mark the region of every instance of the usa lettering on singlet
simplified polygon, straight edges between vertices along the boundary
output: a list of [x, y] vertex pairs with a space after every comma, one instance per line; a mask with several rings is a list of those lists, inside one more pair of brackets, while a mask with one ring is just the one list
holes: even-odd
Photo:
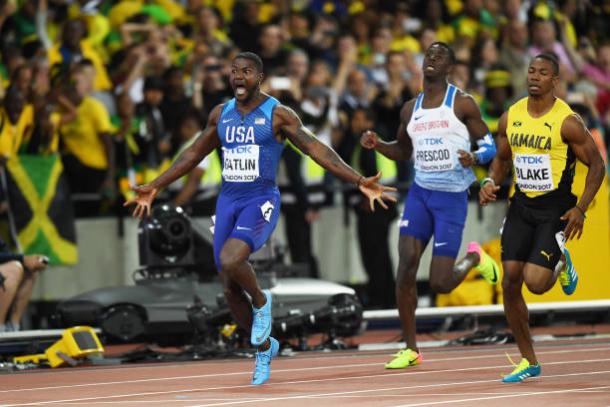
[[411, 118], [407, 126], [407, 131], [412, 140], [415, 172], [415, 182], [419, 185], [428, 189], [452, 192], [460, 192], [466, 190], [475, 179], [471, 169], [463, 167], [459, 162], [458, 150], [470, 151], [470, 137], [465, 124], [460, 121], [455, 114], [453, 108], [456, 95], [459, 89], [449, 84], [442, 104], [438, 107], [423, 109], [424, 94], [420, 93], [417, 98]]
[[237, 109], [236, 102], [233, 98], [225, 104], [217, 125], [217, 132], [221, 141], [222, 155], [222, 184], [221, 193], [237, 198], [266, 193], [277, 189], [275, 178], [278, 164], [284, 145], [276, 140], [272, 127], [273, 109], [280, 103], [274, 98], [269, 96], [259, 105], [243, 116]]

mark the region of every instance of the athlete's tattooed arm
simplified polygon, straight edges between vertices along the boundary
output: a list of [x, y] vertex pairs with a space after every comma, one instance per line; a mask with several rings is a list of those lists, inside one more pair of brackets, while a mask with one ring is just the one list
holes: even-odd
[[344, 162], [341, 158], [334, 150], [318, 140], [314, 134], [304, 126], [296, 113], [288, 107], [281, 105], [276, 108], [274, 113], [279, 120], [274, 120], [274, 126], [276, 122], [279, 127], [279, 133], [290, 141], [305, 154], [310, 156], [315, 162], [343, 180], [357, 184], [362, 176], [351, 167]]
[[488, 174], [488, 178], [482, 181], [482, 185], [479, 194], [480, 204], [483, 205], [496, 200], [496, 194], [499, 189], [499, 185], [505, 178], [512, 165], [512, 154], [506, 134], [507, 120], [507, 114], [506, 112], [500, 117], [496, 139], [497, 152], [490, 166]]
[[374, 201], [378, 202], [380, 206], [387, 209], [387, 204], [383, 201], [391, 201], [396, 202], [396, 198], [386, 194], [389, 191], [394, 191], [397, 189], [382, 185], [378, 182], [381, 177], [381, 173], [371, 177], [365, 178], [344, 162], [334, 150], [318, 140], [313, 133], [304, 126], [296, 113], [291, 109], [285, 106], [280, 105], [274, 109], [274, 132], [288, 139], [304, 153], [308, 155], [318, 164], [329, 171], [336, 176], [346, 181], [356, 184], [361, 192], [368, 198], [371, 210], [374, 210]]
[[413, 150], [412, 142], [406, 130], [408, 124], [411, 118], [415, 102], [414, 99], [405, 103], [401, 109], [400, 118], [400, 124], [397, 131], [396, 140], [391, 142], [385, 142], [373, 131], [369, 130], [365, 131], [361, 137], [360, 143], [364, 148], [377, 150], [383, 155], [392, 160], [407, 160], [411, 157]]
[[560, 219], [567, 221], [565, 232], [566, 241], [574, 237], [581, 238], [585, 217], [585, 213], [596, 194], [604, 179], [605, 173], [604, 163], [600, 153], [596, 146], [590, 133], [580, 116], [574, 115], [568, 117], [563, 121], [561, 129], [561, 134], [564, 141], [568, 143], [577, 158], [588, 167], [584, 190], [580, 199], [574, 208], [567, 211]]

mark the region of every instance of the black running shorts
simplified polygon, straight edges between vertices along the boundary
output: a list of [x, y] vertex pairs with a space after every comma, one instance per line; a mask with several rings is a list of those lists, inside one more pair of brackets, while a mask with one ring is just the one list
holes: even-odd
[[552, 206], [527, 205], [518, 199], [512, 199], [503, 225], [501, 242], [502, 246], [502, 261], [519, 261], [531, 263], [553, 270], [561, 256], [561, 252], [554, 235], [559, 231], [563, 231], [567, 223], [559, 218], [574, 204], [559, 204]]

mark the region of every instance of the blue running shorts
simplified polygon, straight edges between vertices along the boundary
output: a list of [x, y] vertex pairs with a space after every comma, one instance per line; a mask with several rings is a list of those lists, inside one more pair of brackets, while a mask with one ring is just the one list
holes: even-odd
[[216, 206], [216, 215], [214, 229], [214, 258], [216, 266], [220, 270], [220, 253], [227, 239], [232, 238], [238, 239], [247, 243], [253, 252], [259, 250], [271, 235], [278, 221], [280, 213], [280, 197], [279, 192], [271, 193], [250, 198], [234, 200], [221, 194], [218, 198]]
[[409, 190], [405, 204], [402, 218], [399, 225], [399, 231], [401, 236], [405, 235], [412, 236], [423, 242], [425, 248], [433, 234], [434, 236], [433, 256], [444, 256], [456, 258], [460, 248], [467, 212], [468, 198], [467, 191], [459, 192], [449, 192], [429, 190], [414, 183]]

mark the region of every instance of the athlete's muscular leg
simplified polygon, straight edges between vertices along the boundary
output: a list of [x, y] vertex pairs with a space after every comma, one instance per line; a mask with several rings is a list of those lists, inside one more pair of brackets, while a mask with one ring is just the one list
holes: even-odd
[[250, 301], [242, 287], [229, 278], [227, 274], [221, 273], [220, 277], [222, 281], [224, 290], [224, 294], [231, 312], [238, 325], [250, 335], [252, 325], [252, 307]]
[[265, 304], [266, 298], [261, 289], [251, 266], [247, 260], [251, 252], [250, 246], [242, 240], [230, 238], [224, 244], [220, 254], [220, 258], [221, 274], [224, 275], [223, 280], [229, 280], [237, 284], [245, 290], [251, 296], [253, 307], [260, 308]]
[[522, 287], [524, 279], [523, 275], [524, 263], [517, 261], [503, 261], [504, 274], [502, 284], [503, 288], [504, 308], [508, 324], [516, 340], [517, 344], [522, 356], [528, 360], [531, 364], [537, 364], [538, 362], [534, 352], [529, 326], [529, 314], [528, 309], [522, 294]]
[[[225, 243], [221, 251], [220, 256], [221, 271], [220, 276], [223, 283], [225, 297], [233, 316], [238, 324], [250, 334], [252, 326], [252, 310], [251, 305], [244, 293], [244, 291], [248, 293], [252, 299], [252, 305], [257, 308], [261, 307], [266, 303], [266, 298], [259, 285], [253, 270], [250, 264], [247, 260], [251, 252], [249, 245], [241, 240], [232, 238], [229, 238]], [[264, 350], [269, 348], [270, 344], [269, 339], [257, 349]]]
[[416, 325], [415, 312], [417, 305], [417, 295], [416, 276], [421, 256], [425, 247], [422, 241], [407, 235], [399, 237], [399, 261], [396, 280], [396, 300], [402, 327], [403, 334], [407, 347], [419, 353], [416, 342]]
[[430, 288], [437, 293], [449, 293], [462, 282], [470, 269], [479, 264], [479, 255], [475, 253], [469, 253], [456, 263], [453, 257], [434, 255], [432, 259], [430, 267]]
[[526, 263], [523, 272], [523, 278], [526, 285], [530, 292], [540, 295], [552, 288], [556, 281], [558, 274], [547, 268], [542, 266], [531, 263]]

